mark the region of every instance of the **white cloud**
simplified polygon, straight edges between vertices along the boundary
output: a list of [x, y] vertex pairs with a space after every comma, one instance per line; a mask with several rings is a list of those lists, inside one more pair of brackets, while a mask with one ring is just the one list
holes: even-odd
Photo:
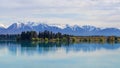
[[119, 17], [120, 19], [120, 0], [61, 0], [63, 1], [59, 0], [1, 0], [0, 5], [0, 22], [8, 25], [11, 24], [7, 22], [9, 22], [14, 23], [12, 22], [23, 21], [40, 21], [44, 21], [48, 23], [67, 23], [71, 24], [88, 25], [92, 25], [101, 27], [118, 27], [119, 21], [120, 23]]

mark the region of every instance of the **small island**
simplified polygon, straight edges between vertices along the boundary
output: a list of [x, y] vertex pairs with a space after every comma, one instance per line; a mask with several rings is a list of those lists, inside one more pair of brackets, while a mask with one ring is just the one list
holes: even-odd
[[14, 34], [0, 35], [0, 41], [35, 41], [39, 42], [37, 41], [42, 42], [66, 42], [71, 43], [75, 42], [78, 43], [82, 42], [89, 43], [107, 43], [105, 42], [112, 43], [119, 43], [120, 41], [120, 37], [116, 36], [76, 36], [67, 34], [63, 34], [59, 32], [53, 33], [55, 32], [45, 30], [45, 31], [37, 33], [36, 31], [25, 31], [20, 34], [16, 34], [12, 35]]

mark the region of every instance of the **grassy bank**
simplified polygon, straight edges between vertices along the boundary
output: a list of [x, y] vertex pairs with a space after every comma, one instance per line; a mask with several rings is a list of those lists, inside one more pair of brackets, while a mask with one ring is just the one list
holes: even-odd
[[91, 43], [107, 43], [105, 42], [110, 43], [119, 43], [120, 41], [120, 37], [112, 36], [70, 36], [69, 38], [63, 37], [65, 38], [55, 38], [51, 39], [45, 38], [32, 38], [31, 42], [32, 41], [36, 41], [45, 42], [68, 42], [75, 43], [73, 42], [78, 43], [82, 42]]

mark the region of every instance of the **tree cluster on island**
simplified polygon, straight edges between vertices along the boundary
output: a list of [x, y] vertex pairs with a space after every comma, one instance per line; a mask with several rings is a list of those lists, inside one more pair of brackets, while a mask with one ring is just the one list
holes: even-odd
[[70, 36], [72, 35], [65, 34], [59, 33], [61, 32], [54, 33], [51, 31], [49, 31], [45, 30], [45, 31], [37, 33], [36, 31], [30, 31], [22, 32], [20, 36], [17, 40], [28, 41], [69, 41], [70, 40]]
[[60, 42], [58, 41], [65, 42], [85, 42], [92, 43], [90, 42], [96, 43], [94, 42], [100, 43], [111, 42], [109, 43], [120, 42], [120, 37], [118, 36], [75, 36], [67, 34], [63, 34], [59, 32], [55, 33], [54, 32], [45, 30], [46, 31], [36, 33], [38, 32], [35, 31], [24, 31], [20, 34], [13, 34], [15, 35], [11, 34], [5, 34], [7, 35], [4, 34], [0, 35], [0, 42], [1, 40], [4, 41], [10, 41], [8, 40], [17, 41], [36, 41], [47, 42], [45, 41], [52, 42]]

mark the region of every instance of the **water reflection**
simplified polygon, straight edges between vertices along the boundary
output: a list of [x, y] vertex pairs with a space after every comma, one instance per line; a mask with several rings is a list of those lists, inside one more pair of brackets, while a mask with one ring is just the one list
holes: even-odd
[[53, 43], [48, 42], [50, 43], [43, 42], [45, 43], [41, 42], [43, 43], [37, 42], [22, 42], [8, 41], [0, 41], [0, 50], [3, 49], [7, 49], [11, 54], [16, 55], [20, 54], [21, 55], [25, 55], [23, 54], [28, 55], [32, 55], [36, 53], [39, 54], [45, 54], [51, 52], [55, 52], [59, 50], [60, 49], [66, 50], [64, 51], [67, 53], [68, 53], [72, 51], [75, 52], [83, 51], [84, 52], [94, 52], [94, 51], [103, 49], [108, 50], [114, 50], [120, 48], [120, 47], [119, 43], [112, 44], [104, 43], [106, 44], [92, 43], [70, 43], [66, 42], [65, 44], [65, 42], [63, 43], [59, 42]]

